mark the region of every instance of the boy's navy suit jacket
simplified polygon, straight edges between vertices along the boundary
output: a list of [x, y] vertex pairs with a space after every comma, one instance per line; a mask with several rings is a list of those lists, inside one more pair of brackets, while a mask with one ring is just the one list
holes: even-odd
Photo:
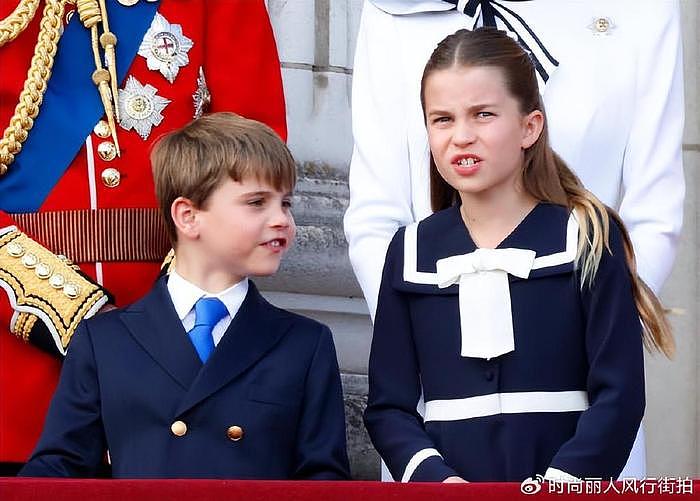
[[[349, 477], [341, 383], [331, 334], [326, 325], [274, 307], [261, 297], [252, 281], [243, 304], [206, 364], [202, 365], [173, 307], [164, 276], [142, 300], [124, 309], [102, 314], [82, 323], [72, 341], [40, 440], [31, 458], [20, 474], [26, 476], [93, 476], [108, 449], [114, 477], [178, 477], [304, 479], [343, 479]], [[177, 437], [170, 428], [177, 420], [185, 424], [187, 432]], [[234, 425], [243, 431], [241, 439], [233, 440], [240, 430], [228, 431]]]

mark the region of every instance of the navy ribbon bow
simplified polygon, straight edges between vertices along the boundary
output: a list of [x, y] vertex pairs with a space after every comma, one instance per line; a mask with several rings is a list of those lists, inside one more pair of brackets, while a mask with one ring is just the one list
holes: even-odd
[[[529, 53], [536, 70], [543, 83], [546, 84], [548, 80], [559, 64], [522, 17], [502, 3], [494, 0], [442, 0], [453, 5], [455, 9], [474, 19], [473, 29], [479, 26], [479, 22], [484, 26], [489, 26], [501, 29], [505, 28], [516, 35], [519, 43]], [[531, 0], [506, 0], [510, 2], [533, 1]]]

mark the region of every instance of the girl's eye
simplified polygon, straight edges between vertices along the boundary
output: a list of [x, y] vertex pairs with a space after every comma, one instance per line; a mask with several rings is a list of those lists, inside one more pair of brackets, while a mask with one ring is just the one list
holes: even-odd
[[485, 118], [489, 117], [494, 116], [493, 113], [485, 111], [480, 111], [482, 112], [478, 112], [477, 115], [480, 118]]
[[254, 199], [249, 201], [248, 204], [249, 205], [257, 207], [262, 206], [264, 203], [264, 199], [260, 198], [258, 199]]
[[282, 206], [286, 208], [290, 208], [292, 207], [292, 203], [291, 199], [284, 199], [282, 202]]
[[445, 123], [449, 121], [450, 119], [449, 117], [445, 116], [440, 116], [442, 117], [437, 117], [433, 119], [433, 123], [437, 124], [440, 123]]

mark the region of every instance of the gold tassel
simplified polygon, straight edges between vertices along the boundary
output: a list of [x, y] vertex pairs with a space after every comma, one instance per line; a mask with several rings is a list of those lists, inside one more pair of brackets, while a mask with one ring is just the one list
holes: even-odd
[[[119, 120], [115, 46], [117, 41], [116, 36], [110, 32], [106, 15], [106, 6], [104, 0], [100, 0], [99, 6], [96, 0], [77, 0], [77, 8], [80, 19], [86, 28], [91, 30], [92, 47], [96, 70], [92, 73], [92, 79], [98, 89], [117, 154], [120, 157], [120, 148], [117, 136], [115, 117]], [[101, 44], [105, 52], [108, 70], [104, 69], [99, 48]], [[103, 34], [98, 37], [98, 23], [103, 24]]]
[[118, 156], [120, 151], [117, 135], [117, 131], [114, 116], [114, 111], [112, 97], [112, 93], [109, 85], [110, 77], [110, 73], [103, 68], [101, 68], [94, 71], [92, 75], [92, 80], [97, 86], [103, 105], [105, 113], [110, 130], [116, 149]]
[[[119, 109], [117, 101], [118, 99], [118, 83], [116, 63], [116, 53], [117, 37], [110, 31], [105, 0], [100, 0], [100, 7], [102, 18], [104, 31], [99, 40], [105, 52], [107, 65], [110, 75], [111, 89], [115, 105], [115, 112], [116, 120], [120, 121]], [[119, 149], [117, 146], [117, 154], [119, 154]]]

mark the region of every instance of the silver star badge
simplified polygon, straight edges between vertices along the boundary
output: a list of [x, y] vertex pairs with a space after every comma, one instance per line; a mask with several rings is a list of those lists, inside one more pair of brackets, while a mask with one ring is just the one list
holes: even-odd
[[183, 35], [182, 28], [180, 24], [170, 24], [160, 13], [156, 13], [151, 25], [139, 47], [138, 54], [145, 58], [149, 69], [159, 71], [172, 84], [181, 68], [189, 64], [188, 52], [193, 46], [192, 40]]
[[197, 88], [193, 96], [194, 110], [194, 118], [196, 119], [201, 117], [205, 111], [207, 111], [211, 101], [211, 95], [207, 86], [203, 70], [203, 69], [200, 65], [199, 74], [197, 81]]
[[162, 121], [164, 117], [161, 113], [171, 100], [156, 95], [157, 89], [147, 83], [144, 87], [134, 76], [129, 76], [124, 89], [119, 89], [118, 103], [120, 114], [120, 126], [127, 130], [134, 129], [143, 139], [147, 139], [153, 126], [158, 126]]

